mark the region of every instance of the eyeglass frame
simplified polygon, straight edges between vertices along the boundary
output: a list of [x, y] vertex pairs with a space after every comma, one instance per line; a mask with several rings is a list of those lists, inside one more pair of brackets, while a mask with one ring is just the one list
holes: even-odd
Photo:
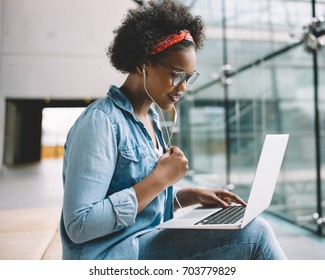
[[[175, 76], [173, 79], [172, 84], [175, 88], [176, 87], [180, 85], [185, 81], [186, 81], [186, 85], [189, 86], [193, 84], [197, 79], [199, 77], [200, 73], [195, 70], [191, 73], [189, 73], [185, 71], [176, 71], [173, 69], [169, 67], [157, 59], [154, 59], [155, 63], [156, 62], [173, 73]], [[179, 75], [183, 75], [181, 74], [186, 74], [186, 77], [176, 84], [175, 85], [175, 81]], [[193, 82], [189, 83], [188, 82], [189, 79], [194, 76], [195, 74], [195, 78]]]

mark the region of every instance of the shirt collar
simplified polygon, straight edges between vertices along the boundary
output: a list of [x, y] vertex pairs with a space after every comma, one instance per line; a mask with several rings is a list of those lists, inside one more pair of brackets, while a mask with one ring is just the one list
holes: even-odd
[[[110, 96], [114, 104], [120, 108], [121, 109], [128, 112], [136, 119], [138, 119], [137, 118], [134, 113], [134, 111], [132, 105], [129, 100], [121, 90], [117, 87], [113, 85], [110, 87], [108, 92], [107, 95]], [[151, 107], [149, 110], [149, 114], [155, 121], [159, 121], [159, 116], [157, 112]]]

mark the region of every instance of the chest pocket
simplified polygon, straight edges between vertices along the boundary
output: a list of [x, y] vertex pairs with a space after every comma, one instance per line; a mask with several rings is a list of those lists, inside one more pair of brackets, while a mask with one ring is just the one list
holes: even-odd
[[138, 145], [140, 146], [129, 147], [121, 148], [120, 151], [121, 156], [125, 159], [131, 161], [135, 162], [139, 162], [149, 154], [149, 151], [147, 146], [143, 145]]
[[131, 147], [133, 146], [124, 147], [119, 150], [119, 157], [115, 175], [117, 176], [115, 178], [118, 183], [112, 190], [115, 191], [122, 190], [120, 189], [132, 186], [140, 181], [152, 171], [154, 165], [149, 154], [150, 152], [147, 146], [143, 145], [139, 145]]

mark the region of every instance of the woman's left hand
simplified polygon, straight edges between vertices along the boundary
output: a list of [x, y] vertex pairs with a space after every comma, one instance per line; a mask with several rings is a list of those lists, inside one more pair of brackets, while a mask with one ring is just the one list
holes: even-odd
[[237, 203], [246, 206], [246, 202], [245, 202], [237, 195], [233, 193], [226, 189], [196, 189], [197, 199], [200, 204], [205, 207], [209, 207], [218, 206], [225, 208], [229, 206], [232, 203]]

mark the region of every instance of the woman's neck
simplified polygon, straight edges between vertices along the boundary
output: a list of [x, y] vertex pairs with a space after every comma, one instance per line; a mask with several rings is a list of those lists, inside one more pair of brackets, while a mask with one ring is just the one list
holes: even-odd
[[123, 84], [120, 88], [125, 95], [129, 100], [132, 105], [135, 115], [141, 119], [147, 117], [148, 112], [150, 107], [152, 103], [151, 99], [148, 97], [143, 87], [143, 84], [139, 75], [130, 73]]

